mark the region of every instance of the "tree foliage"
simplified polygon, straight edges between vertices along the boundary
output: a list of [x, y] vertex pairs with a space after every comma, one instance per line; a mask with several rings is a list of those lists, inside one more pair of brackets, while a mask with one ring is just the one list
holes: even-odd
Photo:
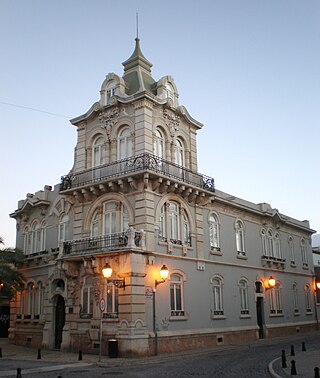
[[4, 242], [2, 237], [0, 237], [0, 296], [12, 298], [16, 292], [22, 290], [24, 286], [23, 279], [22, 275], [17, 269], [22, 263], [24, 256], [22, 251], [16, 249], [8, 248], [4, 248]]

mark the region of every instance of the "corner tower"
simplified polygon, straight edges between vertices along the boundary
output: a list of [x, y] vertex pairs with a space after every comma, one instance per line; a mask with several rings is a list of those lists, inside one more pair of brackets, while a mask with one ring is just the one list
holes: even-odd
[[[71, 206], [73, 225], [70, 239], [61, 245], [61, 258], [75, 270], [79, 271], [80, 286], [84, 284], [89, 265], [94, 278], [99, 274], [106, 263], [112, 266], [117, 277], [125, 278], [126, 288], [118, 288], [119, 324], [116, 334], [121, 344], [122, 353], [147, 354], [149, 346], [148, 304], [145, 295], [146, 284], [151, 278], [147, 265], [158, 263], [156, 256], [173, 254], [176, 246], [180, 253], [203, 256], [203, 237], [196, 238], [197, 229], [202, 227], [200, 219], [195, 226], [193, 220], [198, 217], [198, 206], [209, 201], [214, 191], [214, 183], [212, 179], [197, 173], [196, 133], [203, 125], [191, 117], [185, 108], [178, 103], [178, 92], [172, 77], [166, 76], [155, 82], [151, 73], [152, 64], [141, 53], [140, 42], [136, 37], [134, 53], [123, 63], [124, 71], [122, 78], [114, 73], [107, 75], [101, 87], [100, 99], [84, 114], [70, 121], [79, 130], [74, 165], [69, 174], [62, 177], [60, 194]], [[174, 213], [175, 225], [171, 225]], [[86, 270], [81, 262], [85, 260]]]

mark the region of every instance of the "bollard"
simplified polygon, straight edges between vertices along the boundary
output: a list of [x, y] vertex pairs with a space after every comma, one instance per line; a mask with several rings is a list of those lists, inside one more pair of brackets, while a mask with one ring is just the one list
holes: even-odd
[[22, 378], [21, 372], [21, 368], [17, 368], [17, 373], [16, 378]]
[[41, 349], [38, 349], [37, 359], [41, 359]]
[[282, 350], [282, 356], [281, 354], [282, 364], [282, 368], [287, 368], [286, 357], [285, 350]]
[[319, 367], [315, 367], [314, 369], [315, 375], [314, 373], [314, 378], [320, 378], [319, 371]]
[[291, 356], [295, 356], [294, 345], [291, 345]]
[[82, 352], [83, 351], [79, 350], [79, 354], [78, 359], [79, 361], [82, 360]]
[[0, 348], [0, 359], [2, 356], [2, 348]]
[[302, 342], [302, 351], [306, 351], [306, 349], [305, 342]]
[[291, 375], [297, 375], [296, 367], [295, 362], [295, 360], [292, 360], [291, 363]]

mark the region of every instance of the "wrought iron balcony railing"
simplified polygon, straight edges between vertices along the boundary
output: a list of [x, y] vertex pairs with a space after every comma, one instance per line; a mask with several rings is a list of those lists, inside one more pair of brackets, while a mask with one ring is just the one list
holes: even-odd
[[112, 252], [128, 248], [143, 248], [142, 233], [135, 231], [131, 240], [131, 235], [126, 232], [123, 232], [106, 235], [75, 240], [69, 241], [64, 242], [63, 247], [63, 255], [91, 254], [95, 253], [106, 252]]
[[155, 172], [164, 176], [213, 192], [215, 191], [214, 182], [213, 178], [203, 175], [163, 159], [148, 153], [144, 153], [139, 155], [82, 171], [77, 173], [72, 173], [61, 177], [60, 191], [64, 191], [96, 183], [100, 183], [109, 179], [116, 178], [126, 175], [147, 171]]

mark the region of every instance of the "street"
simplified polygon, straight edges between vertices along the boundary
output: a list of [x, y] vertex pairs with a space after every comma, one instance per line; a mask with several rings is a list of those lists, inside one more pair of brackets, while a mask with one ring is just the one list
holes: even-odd
[[[305, 340], [308, 350], [319, 348], [319, 334], [313, 335], [299, 335], [284, 339], [262, 340], [257, 342], [252, 345], [228, 347], [203, 351], [199, 351], [178, 355], [152, 357], [143, 359], [118, 359], [106, 360], [100, 367], [96, 364], [88, 366], [74, 367], [58, 371], [27, 374], [27, 371], [22, 371], [22, 377], [52, 378], [56, 378], [60, 376], [63, 378], [82, 377], [112, 377], [123, 376], [127, 378], [142, 377], [180, 377], [199, 376], [204, 377], [227, 378], [240, 377], [251, 378], [269, 377], [268, 369], [268, 363], [281, 355], [281, 349], [290, 350], [290, 346], [294, 344], [297, 349], [301, 347], [301, 342]], [[0, 369], [5, 371], [2, 364]], [[17, 360], [14, 365], [17, 366]]]

